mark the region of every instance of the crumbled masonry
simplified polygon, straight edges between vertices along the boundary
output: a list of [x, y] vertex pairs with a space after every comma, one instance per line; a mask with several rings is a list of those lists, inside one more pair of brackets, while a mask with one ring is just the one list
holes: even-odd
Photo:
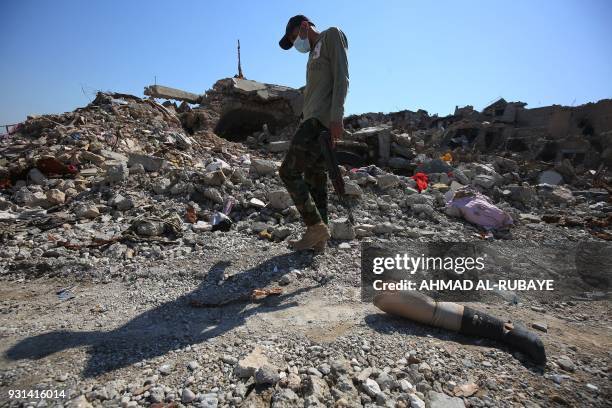
[[[0, 139], [0, 336], [0, 391], [13, 387], [67, 390], [66, 406], [233, 407], [243, 406], [374, 407], [607, 406], [610, 393], [610, 346], [609, 281], [604, 275], [582, 277], [594, 289], [571, 299], [540, 298], [507, 291], [495, 292], [497, 303], [466, 302], [466, 307], [534, 328], [546, 349], [546, 363], [536, 368], [522, 349], [390, 317], [359, 299], [361, 243], [412, 243], [482, 241], [510, 247], [513, 242], [553, 245], [588, 241], [607, 245], [611, 239], [612, 99], [573, 107], [553, 106], [530, 109], [523, 103], [498, 100], [479, 113], [468, 105], [443, 118], [421, 110], [353, 115], [345, 118], [345, 135], [336, 152], [353, 221], [328, 182], [330, 240], [324, 254], [291, 251], [287, 244], [305, 231], [298, 212], [279, 176], [279, 167], [300, 119], [301, 90], [237, 78], [224, 78], [204, 93], [192, 93], [157, 85], [146, 88], [148, 97], [101, 91], [90, 104], [63, 114], [32, 116]], [[538, 265], [537, 254], [519, 254], [528, 269]], [[597, 264], [605, 254], [587, 253], [580, 262]], [[558, 280], [561, 272], [542, 269]], [[24, 400], [7, 406], [28, 406]], [[157, 103], [155, 97], [176, 99]]]

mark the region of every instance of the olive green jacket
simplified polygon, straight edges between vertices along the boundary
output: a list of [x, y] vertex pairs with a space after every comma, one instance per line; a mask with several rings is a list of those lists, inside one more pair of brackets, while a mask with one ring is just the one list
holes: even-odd
[[332, 27], [321, 32], [316, 42], [310, 51], [307, 66], [306, 85], [304, 92], [303, 120], [317, 118], [325, 127], [329, 128], [330, 121], [341, 121], [344, 114], [344, 104], [349, 84], [348, 60], [347, 56], [348, 44], [345, 34], [338, 27]]

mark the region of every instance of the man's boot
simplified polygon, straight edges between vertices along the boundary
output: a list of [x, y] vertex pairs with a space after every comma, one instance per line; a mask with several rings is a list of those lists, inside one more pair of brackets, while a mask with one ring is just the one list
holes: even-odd
[[331, 236], [327, 227], [322, 221], [318, 223], [310, 226], [308, 226], [306, 231], [300, 240], [294, 241], [290, 241], [290, 244], [296, 251], [310, 249], [316, 247], [318, 249], [325, 246], [326, 242], [330, 239]]

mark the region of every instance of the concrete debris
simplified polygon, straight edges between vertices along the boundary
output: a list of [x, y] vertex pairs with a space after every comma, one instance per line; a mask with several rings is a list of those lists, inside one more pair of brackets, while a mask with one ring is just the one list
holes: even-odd
[[534, 322], [532, 325], [533, 328], [543, 332], [547, 332], [548, 330], [548, 326], [546, 322]]
[[239, 377], [248, 377], [255, 376], [256, 372], [261, 368], [268, 365], [268, 361], [267, 357], [263, 354], [263, 350], [257, 346], [253, 351], [243, 358], [239, 360], [237, 364], [234, 369], [234, 373]]
[[[115, 370], [118, 356], [129, 363], [119, 373], [128, 382], [116, 385], [112, 374], [68, 377], [48, 371], [52, 361], [45, 357], [9, 363], [3, 378], [24, 380], [24, 373], [36, 372], [38, 380], [60, 378], [71, 391], [65, 400], [76, 406], [250, 406], [462, 406], [547, 405], [564, 397], [569, 406], [604, 406], [607, 349], [589, 359], [578, 346], [582, 328], [589, 335], [608, 326], [605, 313], [578, 313], [575, 300], [545, 304], [546, 314], [517, 315], [542, 333], [557, 352], [544, 377], [522, 365], [520, 352], [510, 359], [486, 343], [463, 346], [415, 324], [398, 329], [395, 321], [383, 320], [353, 300], [358, 279], [360, 243], [463, 242], [485, 239], [582, 242], [612, 240], [609, 167], [612, 163], [612, 100], [570, 108], [558, 106], [528, 109], [522, 103], [499, 101], [479, 113], [470, 107], [457, 108], [453, 115], [440, 117], [421, 110], [355, 115], [345, 119], [346, 134], [336, 147], [356, 223], [352, 226], [335, 194], [329, 191], [328, 217], [332, 237], [323, 254], [289, 252], [285, 240], [303, 231], [298, 211], [278, 175], [278, 167], [299, 120], [301, 93], [296, 89], [226, 77], [201, 96], [158, 86], [148, 90], [149, 95], [185, 101], [180, 105], [116, 93], [99, 93], [91, 104], [69, 113], [29, 117], [10, 137], [0, 139], [0, 269], [15, 292], [7, 289], [2, 311], [10, 321], [0, 328], [7, 342], [44, 340], [45, 352], [63, 344], [83, 346], [89, 352], [72, 354], [86, 370]], [[29, 306], [22, 296], [42, 302], [49, 297], [23, 291], [24, 280], [63, 279], [102, 282], [84, 291], [73, 289], [75, 299], [52, 305], [51, 313], [40, 313], [42, 303], [35, 303], [35, 313], [49, 324], [19, 320]], [[184, 303], [188, 286], [203, 308], [214, 304], [218, 309], [191, 313]], [[567, 340], [559, 337], [560, 323], [576, 324]], [[419, 191], [411, 176], [421, 172], [427, 176], [427, 185]], [[96, 342], [118, 344], [120, 354], [110, 353]], [[522, 298], [507, 313], [518, 313], [529, 300]], [[569, 387], [581, 386], [580, 400], [570, 398]], [[583, 299], [603, 299], [607, 293], [594, 292]], [[269, 292], [271, 285], [282, 285], [286, 292]], [[119, 312], [121, 325], [109, 319]], [[164, 329], [151, 333], [151, 323]], [[561, 390], [556, 400], [546, 394]], [[268, 299], [256, 293], [276, 294]], [[588, 352], [600, 349], [589, 343]]]
[[376, 177], [376, 180], [377, 184], [381, 189], [386, 190], [397, 186], [400, 184], [400, 180], [396, 175], [390, 174], [383, 174], [385, 175], [380, 175]]
[[105, 168], [106, 166], [106, 174], [105, 181], [109, 183], [117, 183], [122, 182], [128, 178], [129, 172], [128, 167], [126, 162], [111, 162], [106, 163]]
[[41, 171], [36, 168], [32, 168], [28, 173], [28, 178], [32, 183], [40, 185], [45, 185], [47, 180], [47, 178], [43, 175]]
[[429, 397], [429, 408], [464, 408], [465, 404], [461, 398], [451, 397], [443, 393], [432, 391], [430, 391], [428, 395]]
[[253, 159], [251, 162], [251, 168], [254, 173], [259, 176], [264, 176], [276, 173], [278, 166], [274, 161], [269, 160], [257, 159]]
[[261, 385], [274, 386], [278, 382], [280, 378], [278, 372], [276, 368], [270, 365], [264, 365], [257, 370], [255, 374], [255, 383]]
[[330, 229], [331, 235], [333, 239], [342, 240], [351, 240], [355, 238], [355, 232], [353, 227], [347, 218], [338, 218], [330, 221]]
[[200, 103], [204, 97], [202, 95], [198, 95], [180, 90], [159, 85], [152, 85], [144, 88], [144, 95], [151, 96], [152, 98], [156, 98], [171, 99], [175, 100], [188, 102], [193, 104]]
[[265, 207], [266, 205], [262, 200], [252, 197], [249, 201], [249, 205], [256, 208], [260, 209]]
[[288, 190], [280, 189], [278, 190], [270, 191], [268, 194], [268, 199], [270, 207], [275, 209], [282, 210], [286, 209], [293, 205], [293, 202], [291, 197], [287, 191]]
[[[181, 114], [181, 120], [188, 129], [192, 132], [211, 126], [215, 133], [233, 141], [244, 141], [249, 136], [266, 128], [266, 136], [276, 133], [289, 125], [293, 126], [298, 120], [303, 102], [303, 96], [298, 90], [288, 87], [237, 78], [226, 78], [218, 81], [206, 93], [199, 108]], [[256, 139], [264, 144], [277, 140]]]
[[380, 393], [381, 393], [381, 390], [379, 384], [374, 380], [370, 378], [367, 378], [362, 384], [362, 386], [365, 392], [372, 397], [374, 397]]
[[144, 154], [134, 153], [129, 153], [128, 164], [131, 167], [139, 165], [143, 167], [145, 171], [150, 172], [159, 172], [166, 162], [163, 158], [153, 156]]
[[47, 191], [46, 195], [46, 199], [50, 206], [52, 206], [62, 204], [65, 202], [65, 193], [57, 189], [51, 189]]
[[100, 215], [99, 209], [94, 205], [89, 205], [82, 203], [76, 206], [73, 211], [76, 217], [80, 219], [86, 218], [87, 219], [94, 219]]
[[134, 225], [136, 232], [138, 235], [146, 237], [155, 237], [161, 235], [164, 231], [165, 227], [163, 222], [146, 220], [136, 221]]
[[352, 181], [346, 181], [345, 184], [345, 194], [349, 196], [359, 197], [363, 195], [363, 191], [362, 190], [356, 182]]

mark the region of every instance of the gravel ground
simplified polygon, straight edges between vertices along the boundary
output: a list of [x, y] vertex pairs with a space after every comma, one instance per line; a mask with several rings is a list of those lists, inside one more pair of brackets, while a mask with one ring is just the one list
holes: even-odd
[[[387, 126], [360, 130], [378, 135], [401, 154], [393, 162], [411, 165], [396, 174], [373, 165], [343, 174], [357, 224], [353, 230], [340, 220], [347, 214], [330, 192], [330, 221], [333, 239], [324, 254], [290, 252], [285, 242], [303, 232], [297, 212], [277, 173], [282, 154], [259, 149], [265, 131], [250, 136], [252, 146], [227, 142], [205, 130], [188, 136], [175, 115], [152, 102], [124, 95], [100, 93], [92, 104], [71, 113], [32, 118], [1, 145], [0, 212], [0, 406], [131, 407], [253, 407], [334, 406], [431, 407], [485, 407], [610, 406], [612, 331], [608, 286], [590, 293], [550, 266], [539, 246], [555, 248], [562, 264], [565, 249], [585, 241], [603, 243], [611, 237], [610, 175], [564, 161], [551, 172], [552, 164], [525, 160], [520, 154], [456, 156], [449, 165], [428, 142], [438, 129], [407, 134]], [[432, 242], [488, 242], [502, 246], [517, 259], [523, 277], [534, 271], [559, 283], [565, 291], [550, 296], [497, 292], [468, 305], [536, 330], [546, 346], [548, 361], [545, 367], [534, 366], [525, 356], [491, 340], [468, 337], [386, 315], [361, 297], [361, 245], [370, 242], [390, 246]], [[446, 204], [465, 191], [476, 189], [503, 214], [504, 225], [491, 234], [467, 222]], [[586, 278], [609, 284], [609, 262], [582, 254], [597, 273]], [[428, 173], [429, 187], [419, 193], [411, 170]], [[230, 231], [214, 231], [223, 208], [233, 222]]]
[[[491, 341], [471, 338], [387, 316], [370, 304], [360, 302], [360, 247], [357, 240], [344, 250], [334, 241], [323, 255], [290, 252], [283, 243], [270, 243], [241, 231], [202, 233], [202, 245], [196, 244], [188, 255], [177, 249], [165, 252], [156, 259], [92, 268], [81, 274], [68, 274], [69, 265], [36, 277], [16, 272], [3, 274], [1, 333], [3, 337], [0, 384], [3, 406], [28, 406], [27, 399], [8, 399], [9, 390], [65, 390], [65, 399], [47, 399], [47, 406], [66, 404], [73, 406], [270, 406], [425, 406], [547, 406], [607, 406], [610, 394], [609, 373], [612, 332], [608, 300], [584, 302], [558, 301], [541, 304], [530, 298], [513, 305], [503, 301], [474, 305], [495, 315], [526, 323], [544, 322], [547, 332], [540, 334], [547, 348], [548, 362], [544, 369], [531, 365], [523, 356]], [[252, 289], [282, 287], [283, 294], [253, 301], [245, 297]], [[245, 374], [244, 357], [254, 353], [259, 356], [261, 369]], [[57, 291], [67, 287], [75, 297], [60, 301]], [[388, 236], [389, 242], [403, 242], [406, 238]], [[221, 303], [222, 307], [202, 307], [209, 303]], [[532, 230], [524, 226], [526, 237]]]

